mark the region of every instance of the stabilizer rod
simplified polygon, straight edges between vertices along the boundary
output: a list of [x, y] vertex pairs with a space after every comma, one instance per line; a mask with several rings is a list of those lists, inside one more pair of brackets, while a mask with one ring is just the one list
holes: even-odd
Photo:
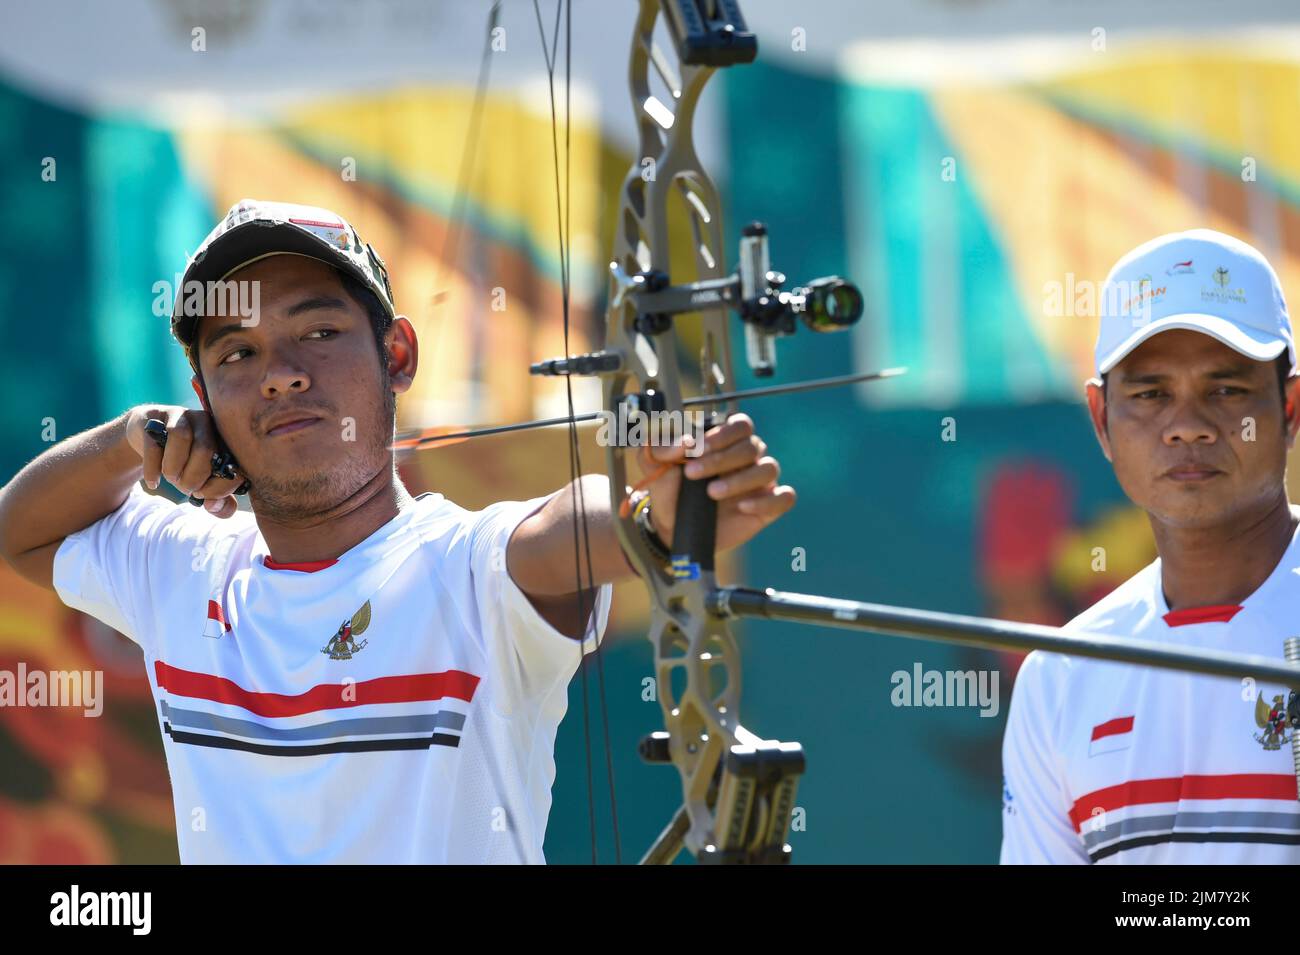
[[710, 600], [711, 611], [725, 618], [760, 617], [1005, 650], [1028, 651], [1039, 649], [1066, 654], [1239, 679], [1248, 677], [1300, 689], [1300, 666], [1262, 656], [1184, 647], [1080, 631], [1072, 632], [1046, 626], [791, 593], [735, 587], [715, 589]]

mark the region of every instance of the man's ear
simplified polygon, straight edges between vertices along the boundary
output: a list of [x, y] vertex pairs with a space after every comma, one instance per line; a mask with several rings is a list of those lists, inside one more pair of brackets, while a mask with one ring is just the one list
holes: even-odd
[[1298, 431], [1300, 431], [1300, 376], [1294, 375], [1287, 378], [1284, 384], [1285, 403], [1284, 407], [1287, 444], [1288, 449], [1294, 447]]
[[403, 393], [411, 387], [418, 365], [418, 340], [414, 329], [407, 316], [397, 315], [384, 337], [388, 354], [388, 369], [395, 393]]
[[1113, 461], [1108, 430], [1108, 412], [1103, 382], [1095, 377], [1087, 380], [1085, 384], [1088, 409], [1093, 428], [1104, 455], [1108, 461]]

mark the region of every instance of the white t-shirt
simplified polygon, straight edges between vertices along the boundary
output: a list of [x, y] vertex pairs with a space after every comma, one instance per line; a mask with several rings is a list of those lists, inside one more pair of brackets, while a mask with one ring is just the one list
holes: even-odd
[[[1288, 727], [1276, 721], [1287, 704], [1288, 688], [1035, 651], [1027, 657], [1017, 676], [1003, 746], [1004, 781], [1002, 863], [1217, 864], [1300, 864], [1300, 809]], [[1296, 535], [1269, 578], [1241, 605], [1169, 611], [1163, 591], [1159, 559], [1068, 624], [1068, 629], [1282, 659], [1284, 637], [1300, 635], [1300, 537]]]
[[[53, 585], [64, 603], [98, 618], [141, 645], [155, 697], [174, 797], [180, 857], [184, 863], [540, 863], [550, 804], [556, 731], [567, 707], [567, 685], [580, 663], [581, 645], [543, 620], [506, 571], [505, 550], [513, 530], [548, 499], [501, 503], [470, 513], [437, 494], [426, 494], [336, 561], [299, 565], [275, 565], [250, 511], [221, 521], [200, 508], [149, 495], [138, 484], [120, 509], [64, 540], [56, 554]], [[600, 587], [585, 644], [590, 652], [607, 623], [612, 587]]]

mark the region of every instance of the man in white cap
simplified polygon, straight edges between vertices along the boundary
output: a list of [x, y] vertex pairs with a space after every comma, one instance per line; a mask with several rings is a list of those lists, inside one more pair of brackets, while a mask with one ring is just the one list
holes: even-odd
[[[1070, 629], [1280, 658], [1284, 639], [1300, 632], [1300, 514], [1287, 500], [1285, 462], [1300, 425], [1292, 331], [1278, 277], [1260, 253], [1242, 241], [1211, 230], [1194, 230], [1155, 238], [1124, 256], [1110, 273], [1103, 292], [1095, 378], [1087, 383], [1087, 402], [1096, 436], [1126, 495], [1148, 513], [1159, 558], [1066, 626]], [[1003, 748], [1003, 863], [1300, 863], [1300, 805], [1284, 713], [1288, 688], [1035, 652], [1026, 659], [1017, 677]]]

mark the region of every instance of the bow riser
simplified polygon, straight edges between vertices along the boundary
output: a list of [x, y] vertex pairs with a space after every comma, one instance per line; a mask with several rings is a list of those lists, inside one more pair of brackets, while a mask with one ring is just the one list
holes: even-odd
[[[619, 521], [619, 537], [651, 591], [650, 641], [653, 647], [656, 682], [669, 742], [669, 757], [682, 774], [683, 800], [690, 822], [685, 845], [696, 854], [717, 843], [712, 805], [718, 764], [735, 739], [734, 728], [741, 688], [736, 643], [724, 622], [714, 627], [705, 606], [705, 594], [715, 587], [711, 551], [695, 579], [673, 580], [642, 539], [631, 518]], [[624, 182], [613, 257], [626, 275], [669, 270], [669, 206], [676, 196], [691, 216], [696, 278], [720, 278], [722, 236], [715, 185], [700, 167], [690, 135], [697, 100], [714, 69], [700, 66], [687, 67], [680, 77], [663, 77], [675, 93], [670, 124], [664, 127], [663, 104], [652, 96], [649, 72], [654, 65], [653, 33], [660, 10], [656, 0], [643, 0], [632, 44], [630, 81], [640, 134], [638, 154]], [[626, 296], [608, 313], [606, 350], [620, 353], [624, 369], [605, 379], [604, 408], [614, 410], [625, 394], [656, 390], [667, 413], [685, 413], [679, 365], [671, 319], [660, 335], [639, 332], [636, 296]], [[700, 315], [705, 346], [701, 364], [716, 382], [710, 391], [727, 390], [732, 380], [725, 311], [714, 309]], [[606, 450], [614, 512], [627, 489], [627, 456], [635, 450], [611, 445]], [[677, 516], [677, 526], [716, 525], [716, 504], [706, 496], [703, 503], [683, 493], [683, 504], [697, 513]], [[646, 158], [654, 162], [649, 176], [644, 175]], [[657, 67], [662, 77], [667, 63], [660, 57]], [[616, 303], [616, 289], [611, 289], [610, 303]]]
[[[675, 520], [673, 570], [665, 569], [628, 516], [617, 523], [620, 541], [652, 593], [650, 631], [658, 693], [666, 730], [666, 751], [649, 758], [672, 761], [682, 775], [683, 806], [689, 824], [681, 840], [697, 857], [743, 855], [758, 829], [769, 840], [772, 818], [782, 819], [776, 845], [782, 849], [790, 811], [771, 813], [758, 797], [762, 788], [741, 763], [726, 759], [737, 742], [753, 740], [738, 724], [742, 675], [737, 644], [726, 622], [709, 611], [709, 596], [716, 588], [713, 557], [718, 505], [706, 493], [708, 481], [683, 479]], [[670, 272], [669, 206], [677, 201], [689, 217], [694, 245], [694, 276], [673, 275], [674, 283], [722, 278], [724, 263], [719, 197], [713, 181], [701, 167], [692, 138], [693, 115], [704, 87], [716, 69], [707, 65], [685, 65], [678, 75], [652, 40], [661, 9], [658, 0], [642, 0], [632, 44], [630, 84], [640, 132], [638, 155], [623, 183], [612, 265], [605, 352], [619, 355], [622, 367], [604, 375], [604, 408], [614, 412], [628, 394], [657, 393], [661, 409], [684, 427], [686, 418], [674, 324], [682, 315], [646, 319], [628, 277]], [[701, 324], [701, 394], [724, 392], [734, 388], [726, 308], [714, 308], [692, 314]], [[627, 491], [627, 456], [636, 450], [613, 445], [606, 448], [614, 513]], [[652, 68], [672, 91], [671, 111], [650, 89]], [[726, 401], [709, 409], [704, 428], [735, 407]], [[793, 784], [779, 802], [793, 802]], [[645, 175], [644, 160], [652, 160], [651, 175]]]

